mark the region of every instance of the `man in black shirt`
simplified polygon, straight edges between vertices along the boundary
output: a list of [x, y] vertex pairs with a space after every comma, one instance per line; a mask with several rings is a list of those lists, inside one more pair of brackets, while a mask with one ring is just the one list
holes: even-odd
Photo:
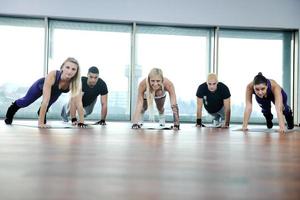
[[227, 128], [229, 127], [231, 110], [230, 105], [230, 98], [231, 94], [227, 86], [221, 82], [218, 81], [216, 74], [209, 74], [207, 78], [207, 82], [204, 83], [199, 86], [196, 94], [197, 98], [197, 123], [196, 125], [201, 127], [205, 125], [202, 124], [202, 108], [203, 104], [208, 113], [213, 116], [213, 127], [220, 127]]
[[[89, 68], [88, 72], [87, 77], [81, 77], [82, 87], [82, 102], [85, 113], [85, 116], [91, 114], [93, 110], [97, 100], [97, 96], [101, 95], [100, 102], [101, 100], [101, 113], [100, 120], [94, 124], [106, 125], [105, 118], [106, 120], [107, 110], [107, 94], [108, 92], [106, 83], [100, 78], [99, 77], [99, 71], [97, 67], [94, 66]], [[76, 112], [77, 109], [74, 103], [75, 102], [71, 102], [63, 106], [61, 113], [61, 115], [62, 119], [66, 122], [68, 122], [68, 116], [71, 116], [72, 123], [75, 124], [77, 123]]]

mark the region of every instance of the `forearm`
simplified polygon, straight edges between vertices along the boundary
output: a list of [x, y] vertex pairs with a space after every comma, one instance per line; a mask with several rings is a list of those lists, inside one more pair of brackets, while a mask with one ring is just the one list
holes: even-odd
[[197, 120], [200, 119], [202, 119], [202, 113], [203, 99], [198, 97], [197, 98], [197, 113], [196, 111]]
[[197, 109], [197, 113], [196, 116], [197, 114], [197, 119], [202, 119], [202, 109]]
[[39, 126], [40, 125], [44, 124], [45, 117], [47, 109], [48, 103], [46, 103], [42, 102], [40, 109], [38, 121]]
[[282, 109], [280, 108], [278, 108], [276, 107], [277, 116], [279, 125], [279, 127], [284, 128], [285, 128], [285, 124], [284, 117], [282, 113]]
[[252, 110], [251, 108], [246, 108], [244, 112], [243, 125], [245, 127], [249, 126], [248, 125], [248, 123]]
[[77, 110], [78, 110], [79, 120], [80, 123], [84, 123], [84, 110], [82, 106], [79, 106]]
[[230, 123], [231, 111], [230, 109], [225, 109], [225, 125], [228, 126], [229, 126]]
[[138, 102], [136, 106], [136, 108], [133, 116], [132, 123], [137, 124], [139, 122], [142, 110], [142, 106], [143, 106], [142, 102]]
[[107, 115], [107, 106], [105, 105], [106, 106], [102, 106], [101, 112], [101, 116], [100, 120], [105, 120]]
[[70, 105], [70, 117], [72, 118], [76, 118], [76, 107], [72, 102]]
[[173, 115], [174, 125], [179, 125], [180, 124], [179, 119], [179, 109], [177, 104], [173, 105], [172, 104], [171, 108], [173, 112]]
[[199, 108], [198, 106], [197, 111], [196, 117], [197, 115], [196, 120], [196, 126], [200, 126], [200, 127], [204, 126], [202, 123], [202, 106]]

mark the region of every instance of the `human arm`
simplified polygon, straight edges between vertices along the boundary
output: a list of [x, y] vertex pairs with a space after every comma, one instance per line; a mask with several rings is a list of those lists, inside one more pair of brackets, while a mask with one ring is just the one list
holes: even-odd
[[[73, 101], [75, 105], [76, 109], [78, 111], [79, 119], [79, 123], [78, 121], [77, 126], [84, 128], [87, 126], [84, 122], [84, 111], [82, 101], [82, 92], [79, 93], [79, 94], [73, 97], [71, 101]], [[72, 119], [74, 119], [73, 117]]]
[[99, 121], [94, 124], [105, 125], [106, 125], [105, 118], [106, 120], [107, 112], [107, 93], [106, 95], [102, 95], [100, 98], [101, 104], [101, 112], [100, 121]]
[[203, 102], [203, 98], [197, 97], [197, 110], [196, 114], [197, 118], [196, 125], [198, 127], [204, 127], [204, 125], [202, 123], [202, 110]]
[[284, 133], [285, 131], [285, 125], [283, 113], [283, 101], [281, 92], [282, 88], [273, 80], [270, 80], [272, 85], [271, 89], [274, 95], [275, 103], [275, 107], [277, 114], [278, 121], [279, 125], [279, 130], [277, 130], [281, 133]]
[[230, 123], [231, 111], [231, 104], [230, 97], [228, 98], [223, 100], [224, 106], [225, 119], [225, 123], [221, 126], [224, 128], [228, 128]]
[[165, 78], [164, 81], [164, 86], [166, 90], [169, 93], [170, 101], [171, 108], [173, 112], [174, 129], [180, 130], [179, 129], [180, 124], [179, 119], [179, 109], [177, 103], [176, 95], [175, 90], [175, 88], [172, 82]]
[[244, 112], [243, 123], [242, 129], [244, 130], [248, 130], [248, 124], [249, 120], [252, 110], [252, 101], [253, 87], [253, 83], [249, 83], [247, 86], [246, 91], [245, 102], [246, 104]]
[[72, 97], [74, 98], [70, 98], [69, 104], [70, 108], [68, 109], [70, 109], [70, 113], [71, 121], [73, 125], [77, 125], [78, 123], [76, 116], [76, 112], [77, 108], [76, 103], [76, 98]]
[[44, 84], [43, 87], [43, 93], [42, 102], [40, 108], [39, 116], [38, 121], [38, 127], [41, 128], [45, 128], [47, 127], [45, 123], [44, 125], [44, 121], [48, 105], [50, 100], [51, 92], [51, 88], [54, 83], [55, 83], [56, 71], [51, 71], [45, 78]]
[[144, 93], [146, 89], [146, 79], [145, 79], [139, 84], [138, 91], [136, 105], [132, 121], [133, 125], [132, 126], [132, 128], [136, 129], [141, 127], [140, 126], [138, 123], [139, 119], [140, 119], [143, 107], [144, 95]]

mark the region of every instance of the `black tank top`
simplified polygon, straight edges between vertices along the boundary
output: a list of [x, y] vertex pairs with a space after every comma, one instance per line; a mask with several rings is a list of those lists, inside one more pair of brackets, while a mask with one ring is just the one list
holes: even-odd
[[69, 92], [69, 88], [68, 88], [64, 90], [59, 88], [59, 82], [61, 79], [61, 71], [57, 70], [56, 73], [55, 83], [52, 85], [51, 90], [51, 96], [61, 95], [59, 94], [63, 93], [67, 93]]

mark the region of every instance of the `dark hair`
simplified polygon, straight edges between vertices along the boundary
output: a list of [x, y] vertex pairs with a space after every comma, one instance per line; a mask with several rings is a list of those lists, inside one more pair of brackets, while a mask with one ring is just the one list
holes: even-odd
[[92, 73], [99, 74], [99, 71], [97, 67], [93, 66], [89, 68], [88, 73]]
[[263, 84], [267, 85], [267, 79], [263, 76], [261, 72], [259, 72], [254, 78], [253, 83], [254, 85]]

